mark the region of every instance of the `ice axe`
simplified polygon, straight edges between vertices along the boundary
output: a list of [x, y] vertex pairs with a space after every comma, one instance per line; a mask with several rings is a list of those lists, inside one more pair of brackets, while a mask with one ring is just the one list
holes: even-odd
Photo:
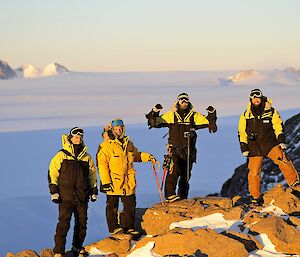
[[[160, 185], [157, 173], [155, 166], [154, 162], [153, 164], [152, 162], [152, 167], [154, 174], [156, 182], [158, 189], [161, 202], [161, 204], [163, 204], [164, 206], [165, 203], [163, 199], [162, 191]], [[158, 171], [160, 167], [159, 161], [158, 164]]]

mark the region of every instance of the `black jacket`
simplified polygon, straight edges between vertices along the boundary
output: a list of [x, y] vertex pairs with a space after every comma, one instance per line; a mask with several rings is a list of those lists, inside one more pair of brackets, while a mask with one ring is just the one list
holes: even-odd
[[285, 138], [283, 128], [283, 123], [281, 118], [279, 114], [276, 109], [271, 106], [272, 102], [270, 99], [264, 98], [262, 103], [263, 107], [261, 113], [255, 113], [253, 106], [249, 103], [246, 111], [242, 114], [240, 118], [238, 132], [239, 130], [239, 137], [241, 149], [242, 152], [249, 151], [249, 157], [254, 156], [263, 156], [268, 154], [273, 147], [281, 143], [285, 143]]

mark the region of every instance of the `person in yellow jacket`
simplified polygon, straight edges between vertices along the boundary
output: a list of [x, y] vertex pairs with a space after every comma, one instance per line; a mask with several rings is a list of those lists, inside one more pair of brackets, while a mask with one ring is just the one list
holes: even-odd
[[96, 171], [93, 160], [87, 152], [87, 148], [82, 139], [84, 133], [82, 128], [73, 127], [68, 135], [66, 134], [62, 135], [62, 142], [63, 148], [51, 159], [49, 167], [48, 179], [51, 196], [51, 200], [55, 203], [59, 204], [59, 216], [54, 239], [55, 240], [54, 255], [56, 257], [62, 257], [65, 253], [66, 236], [70, 227], [70, 222], [72, 214], [74, 214], [75, 221], [72, 248], [74, 255], [78, 257], [78, 253], [84, 256], [88, 254], [83, 247], [83, 243], [86, 235], [87, 223], [87, 218], [88, 202], [90, 198], [93, 202], [97, 200], [97, 196], [98, 192], [97, 187], [97, 182]]
[[272, 100], [264, 96], [260, 89], [252, 89], [249, 95], [250, 101], [245, 112], [240, 117], [238, 128], [238, 133], [240, 144], [242, 154], [249, 159], [248, 166], [249, 171], [248, 176], [248, 183], [250, 195], [252, 196], [252, 203], [260, 206], [263, 202], [260, 189], [261, 171], [264, 156], [266, 156], [272, 160], [278, 165], [284, 176], [288, 185], [292, 187], [295, 190], [300, 191], [300, 186], [298, 174], [291, 160], [288, 159], [285, 152], [287, 148], [285, 141], [285, 137], [282, 120], [277, 110], [272, 107]]
[[[98, 149], [97, 158], [97, 164], [101, 182], [100, 191], [106, 193], [106, 216], [109, 232], [112, 234], [124, 233], [131, 234], [137, 237], [139, 233], [135, 230], [134, 226], [136, 202], [136, 197], [135, 193], [136, 187], [136, 177], [135, 179], [136, 170], [134, 169], [133, 162], [147, 162], [158, 163], [154, 156], [146, 152], [139, 152], [138, 150], [125, 134], [125, 127], [123, 121], [120, 119], [114, 119], [110, 125], [110, 129], [105, 136], [109, 136], [101, 144]], [[119, 199], [121, 199], [124, 208], [123, 209], [122, 224], [119, 224], [118, 219], [118, 211]]]
[[[167, 127], [169, 128], [168, 149], [169, 154], [168, 155], [172, 157], [173, 169], [169, 169], [166, 175], [165, 192], [165, 197], [167, 202], [173, 202], [182, 199], [187, 199], [189, 190], [189, 180], [191, 176], [192, 165], [196, 160], [197, 151], [196, 146], [197, 135], [196, 130], [204, 128], [208, 128], [210, 132], [216, 133], [217, 129], [216, 119], [217, 121], [216, 109], [211, 106], [207, 107], [208, 115], [205, 116], [200, 113], [195, 111], [191, 102], [188, 94], [184, 93], [180, 93], [177, 97], [172, 110], [160, 115], [162, 108], [161, 104], [156, 104], [154, 108], [146, 115], [148, 122], [149, 128], [156, 128]], [[178, 182], [178, 192], [176, 195], [176, 188]]]

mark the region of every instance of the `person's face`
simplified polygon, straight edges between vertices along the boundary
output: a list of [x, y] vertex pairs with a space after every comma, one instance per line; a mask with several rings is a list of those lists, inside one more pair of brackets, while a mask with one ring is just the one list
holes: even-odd
[[123, 132], [123, 126], [121, 126], [117, 125], [119, 126], [114, 126], [113, 129], [115, 133], [119, 136], [121, 136]]
[[78, 135], [73, 135], [71, 139], [70, 139], [72, 143], [72, 144], [77, 145], [81, 143], [82, 141], [82, 136]]
[[187, 100], [182, 99], [178, 100], [178, 102], [179, 108], [184, 110], [188, 108], [189, 104], [189, 102]]
[[254, 97], [251, 101], [253, 105], [258, 106], [259, 106], [261, 102], [261, 98]]

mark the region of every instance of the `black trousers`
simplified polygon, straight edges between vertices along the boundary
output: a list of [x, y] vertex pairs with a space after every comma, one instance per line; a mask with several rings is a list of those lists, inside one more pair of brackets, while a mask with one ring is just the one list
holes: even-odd
[[[173, 157], [174, 166], [173, 167], [173, 172], [171, 173], [168, 172], [166, 176], [165, 187], [165, 198], [168, 198], [169, 196], [176, 195], [176, 188], [178, 182], [178, 193], [177, 195], [182, 199], [188, 199], [189, 184], [187, 180], [187, 162], [186, 160], [179, 157], [178, 155], [174, 154]], [[191, 172], [193, 163], [192, 159], [190, 160], [189, 177], [191, 177]]]
[[[134, 193], [133, 195], [125, 196], [107, 195], [106, 206], [106, 216], [108, 227], [110, 233], [114, 231], [117, 228], [123, 227], [126, 231], [126, 229], [134, 228], [135, 215], [136, 203], [136, 197]], [[121, 199], [123, 206], [122, 225], [118, 220], [118, 215], [119, 199]]]
[[70, 227], [70, 223], [73, 212], [74, 214], [75, 222], [74, 226], [73, 237], [73, 241], [72, 245], [77, 248], [81, 249], [86, 236], [87, 222], [87, 218], [88, 202], [81, 203], [76, 201], [75, 202], [69, 201], [64, 201], [59, 204], [59, 212], [58, 223], [56, 229], [56, 233], [54, 237], [55, 245], [54, 250], [53, 248], [54, 253], [64, 253], [65, 251], [66, 238]]

